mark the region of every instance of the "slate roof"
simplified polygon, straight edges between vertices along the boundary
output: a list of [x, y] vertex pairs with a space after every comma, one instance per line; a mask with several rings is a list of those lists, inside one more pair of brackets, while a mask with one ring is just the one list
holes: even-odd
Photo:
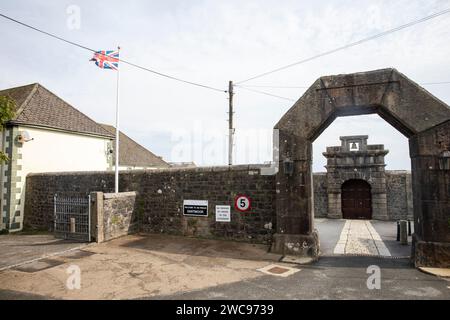
[[181, 168], [194, 168], [198, 166], [194, 163], [196, 162], [169, 162], [170, 167]]
[[[133, 140], [122, 132], [120, 130], [119, 137], [119, 162], [120, 166], [145, 167], [168, 168], [170, 165], [150, 151]], [[111, 133], [115, 136], [115, 128], [116, 127], [104, 124], [100, 124], [104, 129]], [[113, 158], [113, 164], [115, 161], [115, 154]]]
[[60, 98], [38, 83], [2, 90], [0, 91], [0, 95], [5, 95], [10, 97], [15, 100], [17, 108], [15, 117], [9, 122], [12, 124], [24, 124], [57, 129], [78, 133], [91, 134], [111, 138], [115, 137], [110, 132], [106, 130], [96, 122]]

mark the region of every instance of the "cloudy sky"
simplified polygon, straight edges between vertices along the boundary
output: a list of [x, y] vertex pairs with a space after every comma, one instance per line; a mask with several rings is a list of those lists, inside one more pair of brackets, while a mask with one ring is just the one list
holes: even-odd
[[[441, 0], [413, 1], [330, 0], [326, 1], [288, 0], [211, 0], [96, 1], [0, 0], [0, 12], [93, 49], [113, 49], [121, 44], [121, 58], [158, 71], [225, 90], [229, 80], [239, 81], [409, 22], [450, 7], [450, 1]], [[200, 165], [219, 165], [227, 163], [227, 117], [228, 103], [226, 94], [175, 82], [123, 64], [121, 70], [121, 129], [141, 144], [170, 161], [194, 161]], [[4, 88], [38, 82], [98, 122], [114, 124], [116, 72], [98, 68], [89, 61], [92, 53], [45, 36], [0, 18], [2, 45], [0, 52], [0, 88]], [[320, 76], [394, 67], [418, 83], [450, 81], [450, 13], [391, 35], [246, 83], [250, 86], [300, 87], [296, 88], [253, 88], [296, 100]], [[271, 160], [272, 128], [294, 102], [251, 92], [237, 88], [235, 97], [236, 163], [262, 163]], [[327, 145], [339, 145], [339, 135], [368, 134], [370, 143], [382, 143], [391, 151], [387, 158], [388, 169], [410, 169], [407, 139], [376, 115], [338, 118], [314, 143], [314, 171], [323, 171], [325, 160], [321, 154]], [[425, 88], [445, 102], [450, 104], [450, 85], [426, 85]]]

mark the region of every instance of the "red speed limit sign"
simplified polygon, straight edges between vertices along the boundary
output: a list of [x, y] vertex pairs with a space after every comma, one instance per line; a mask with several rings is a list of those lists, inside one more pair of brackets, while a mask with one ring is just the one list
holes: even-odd
[[244, 195], [237, 195], [235, 199], [235, 203], [234, 203], [236, 210], [243, 212], [249, 211], [251, 207], [251, 201], [249, 197]]

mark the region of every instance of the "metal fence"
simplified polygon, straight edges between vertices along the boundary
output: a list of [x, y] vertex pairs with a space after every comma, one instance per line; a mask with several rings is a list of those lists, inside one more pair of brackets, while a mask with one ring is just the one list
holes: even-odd
[[91, 241], [90, 227], [91, 223], [90, 204], [90, 196], [84, 197], [63, 197], [56, 195], [54, 197], [54, 229], [55, 237], [64, 239], [87, 242]]

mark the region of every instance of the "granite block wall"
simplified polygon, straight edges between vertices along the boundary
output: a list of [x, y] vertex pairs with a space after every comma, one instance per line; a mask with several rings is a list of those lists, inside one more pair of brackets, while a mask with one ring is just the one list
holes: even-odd
[[111, 240], [128, 234], [132, 234], [139, 231], [138, 211], [136, 205], [136, 192], [125, 192], [120, 194], [111, 193], [103, 194], [103, 211], [97, 223], [99, 224], [103, 223], [103, 241]]
[[[92, 172], [32, 174], [27, 177], [25, 211], [25, 228], [52, 230], [53, 224], [53, 198], [56, 193], [62, 196], [86, 196], [93, 192], [103, 192], [102, 204], [104, 212], [103, 236], [105, 240], [133, 232], [163, 233], [198, 237], [228, 239], [261, 243], [270, 243], [276, 226], [275, 205], [275, 177], [261, 175], [259, 166], [235, 166], [229, 167], [196, 168], [188, 169], [168, 169], [153, 171], [132, 171], [120, 173], [120, 192], [137, 192], [120, 199], [112, 193], [114, 188], [114, 172]], [[410, 172], [386, 172], [388, 212], [390, 220], [412, 218], [412, 197]], [[314, 209], [316, 218], [323, 218], [328, 216], [328, 207], [327, 178], [325, 172], [313, 175], [314, 189]], [[208, 200], [208, 217], [189, 217], [183, 215], [183, 200]], [[233, 202], [237, 194], [245, 194], [252, 199], [251, 211], [243, 213], [236, 210]], [[231, 222], [217, 222], [215, 218], [215, 205], [229, 205], [231, 209]]]
[[404, 171], [386, 171], [387, 199], [388, 215], [391, 221], [392, 220], [408, 219], [413, 220], [412, 196], [411, 179], [411, 174]]
[[[137, 191], [134, 207], [134, 214], [139, 226], [137, 230], [145, 232], [175, 234], [200, 237], [229, 239], [261, 243], [270, 243], [275, 227], [275, 176], [260, 175], [261, 166], [243, 166], [198, 168], [184, 169], [168, 169], [149, 171], [132, 171], [120, 173], [120, 192]], [[25, 212], [25, 226], [29, 228], [51, 230], [53, 223], [53, 194], [70, 195], [87, 195], [92, 192], [100, 192], [109, 193], [113, 192], [114, 172], [79, 172], [77, 173], [54, 173], [32, 174], [27, 177]], [[183, 215], [183, 200], [208, 200], [208, 217], [189, 217]], [[250, 211], [243, 213], [234, 209], [234, 199], [239, 194], [245, 194], [251, 198], [252, 204]], [[231, 209], [231, 222], [215, 222], [215, 205], [229, 205]], [[111, 198], [111, 207], [114, 202]]]

